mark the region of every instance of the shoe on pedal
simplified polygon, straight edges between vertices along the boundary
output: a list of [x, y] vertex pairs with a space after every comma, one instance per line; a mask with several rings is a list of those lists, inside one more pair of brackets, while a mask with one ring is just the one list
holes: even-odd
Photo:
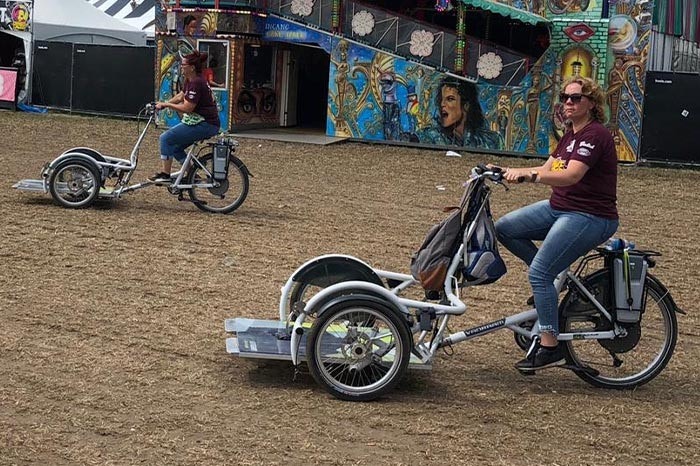
[[566, 363], [564, 352], [561, 345], [551, 348], [540, 346], [537, 350], [533, 357], [524, 359], [515, 364], [516, 369], [524, 373], [531, 373], [538, 370], [565, 365]]
[[149, 177], [148, 176], [148, 180], [154, 182], [170, 182], [171, 178], [170, 174], [163, 172], [159, 172]]

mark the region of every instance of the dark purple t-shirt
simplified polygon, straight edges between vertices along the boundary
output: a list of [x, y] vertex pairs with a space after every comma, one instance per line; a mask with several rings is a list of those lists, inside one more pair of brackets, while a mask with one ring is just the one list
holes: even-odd
[[201, 76], [198, 76], [186, 82], [184, 89], [184, 99], [195, 104], [193, 112], [198, 114], [204, 118], [206, 122], [219, 127], [220, 123], [219, 116], [212, 92], [207, 82]]
[[552, 155], [555, 159], [551, 171], [562, 170], [567, 167], [570, 160], [576, 160], [586, 164], [589, 168], [581, 180], [574, 185], [563, 187], [553, 187], [549, 205], [556, 210], [583, 212], [605, 218], [618, 219], [616, 203], [617, 168], [617, 155], [613, 139], [608, 129], [599, 122], [593, 121], [574, 135], [571, 129], [563, 136]]

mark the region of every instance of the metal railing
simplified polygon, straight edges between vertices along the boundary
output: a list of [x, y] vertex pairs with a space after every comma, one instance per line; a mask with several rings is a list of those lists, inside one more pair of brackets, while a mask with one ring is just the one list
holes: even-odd
[[700, 48], [697, 43], [686, 40], [680, 37], [664, 34], [657, 31], [652, 31], [648, 67], [650, 71], [666, 71], [677, 72], [700, 73]]

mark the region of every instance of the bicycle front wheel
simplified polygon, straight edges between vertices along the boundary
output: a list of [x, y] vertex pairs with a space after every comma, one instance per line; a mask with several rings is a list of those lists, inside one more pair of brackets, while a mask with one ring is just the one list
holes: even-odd
[[49, 190], [51, 195], [55, 201], [64, 207], [76, 209], [85, 208], [91, 206], [98, 197], [101, 185], [101, 181], [96, 164], [82, 159], [72, 158], [68, 158], [56, 166], [49, 179]]
[[410, 359], [411, 347], [408, 327], [396, 313], [370, 296], [355, 295], [340, 300], [322, 313], [315, 321], [307, 341], [307, 363], [313, 378], [335, 397], [349, 401], [369, 401], [384, 395], [396, 385], [406, 370]]
[[[674, 305], [665, 288], [656, 278], [648, 274], [646, 280], [646, 290], [643, 302], [644, 306], [640, 323], [626, 324], [627, 336], [604, 340], [572, 340], [566, 342], [571, 364], [591, 367], [596, 372], [576, 371], [577, 375], [586, 382], [598, 387], [615, 389], [632, 389], [651, 381], [663, 370], [671, 358], [676, 344], [678, 331]], [[562, 332], [578, 332], [611, 330], [612, 326], [595, 308], [588, 300], [573, 292], [567, 295], [562, 304]], [[600, 270], [589, 277], [583, 284], [608, 311], [612, 308], [613, 293], [609, 286], [611, 282], [608, 270]]]
[[221, 180], [215, 180], [212, 175], [213, 171], [213, 154], [209, 153], [199, 158], [200, 167], [195, 161], [188, 174], [187, 183], [194, 186], [188, 190], [190, 198], [199, 209], [208, 212], [226, 214], [232, 212], [242, 205], [247, 196], [249, 187], [249, 176], [247, 168], [241, 160], [233, 156], [229, 156], [229, 166], [227, 179]]

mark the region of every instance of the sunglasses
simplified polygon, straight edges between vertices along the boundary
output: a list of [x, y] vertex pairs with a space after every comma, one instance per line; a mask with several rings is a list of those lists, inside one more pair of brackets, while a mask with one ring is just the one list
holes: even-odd
[[583, 97], [588, 97], [588, 96], [578, 93], [571, 94], [567, 94], [563, 92], [559, 94], [559, 100], [561, 103], [565, 103], [568, 99], [571, 99], [572, 103], [576, 104], [580, 103]]

